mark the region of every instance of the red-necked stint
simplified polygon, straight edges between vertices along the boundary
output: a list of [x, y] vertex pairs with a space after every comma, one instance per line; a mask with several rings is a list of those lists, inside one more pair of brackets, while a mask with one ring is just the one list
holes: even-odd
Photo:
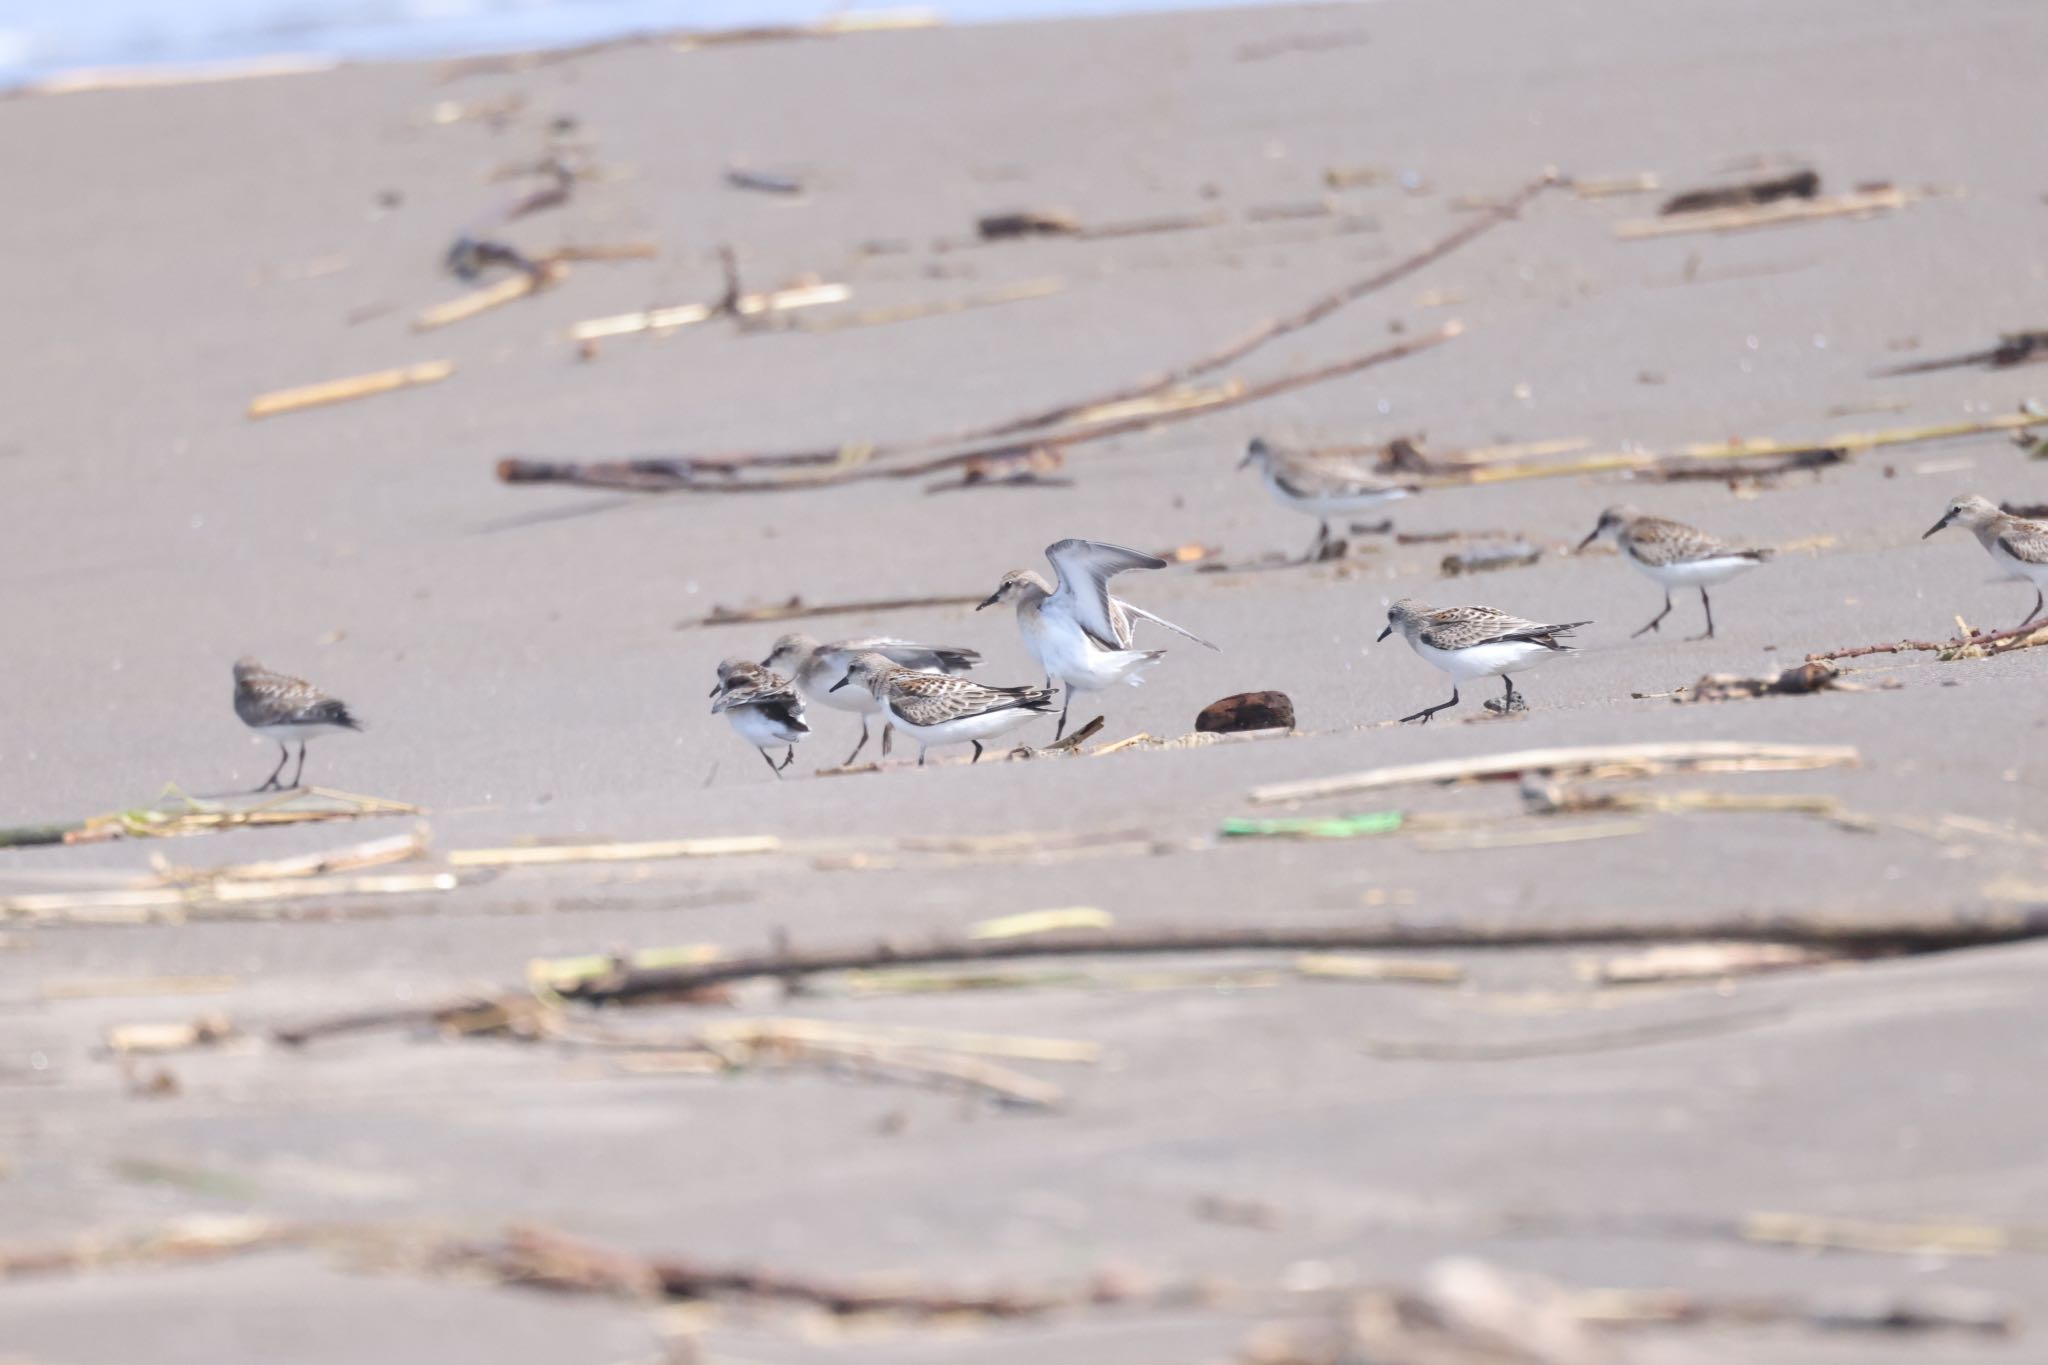
[[[777, 778], [794, 760], [794, 745], [809, 733], [802, 698], [788, 679], [748, 660], [730, 657], [718, 665], [718, 684], [710, 694], [714, 699], [712, 714], [725, 714], [735, 731], [757, 749]], [[788, 745], [788, 754], [780, 766], [767, 754], [771, 745]]]
[[[979, 652], [960, 647], [925, 645], [889, 637], [842, 640], [823, 644], [807, 634], [793, 633], [778, 638], [762, 666], [785, 671], [808, 699], [831, 708], [861, 714], [861, 739], [844, 763], [851, 764], [869, 740], [869, 718], [885, 713], [882, 703], [865, 688], [835, 689], [859, 654], [876, 653], [899, 665], [922, 672], [960, 675], [981, 661]], [[888, 756], [892, 727], [886, 720], [882, 740], [882, 754]]]
[[2007, 514], [1982, 496], [1968, 495], [1953, 499], [1938, 522], [1923, 535], [1924, 539], [1953, 524], [1970, 528], [1989, 555], [2014, 578], [2029, 582], [2037, 588], [2037, 598], [2031, 613], [2015, 629], [2025, 628], [2041, 615], [2044, 607], [2044, 593], [2048, 593], [2048, 524]]
[[360, 731], [363, 727], [344, 703], [302, 679], [268, 670], [254, 658], [244, 657], [234, 664], [234, 710], [243, 723], [266, 738], [280, 744], [281, 755], [276, 769], [257, 790], [284, 789], [279, 779], [290, 754], [289, 744], [296, 742], [299, 747], [298, 763], [291, 786], [297, 788], [303, 773], [307, 742], [320, 736], [348, 731]]
[[1278, 447], [1261, 438], [1253, 438], [1238, 468], [1256, 464], [1269, 491], [1278, 504], [1317, 518], [1320, 529], [1305, 558], [1311, 561], [1320, 558], [1330, 543], [1329, 522], [1332, 517], [1364, 512], [1420, 491], [1417, 485], [1396, 483], [1380, 475], [1368, 461], [1336, 452], [1294, 450]]
[[1107, 580], [1127, 570], [1164, 568], [1167, 560], [1113, 544], [1066, 538], [1044, 551], [1058, 578], [1057, 589], [1031, 570], [1011, 570], [976, 610], [1007, 601], [1015, 604], [1019, 629], [1027, 648], [1045, 669], [1048, 690], [1056, 679], [1066, 690], [1055, 738], [1063, 733], [1073, 693], [1101, 690], [1118, 683], [1141, 684], [1143, 672], [1163, 657], [1164, 650], [1135, 650], [1132, 617], [1150, 621], [1214, 650], [1218, 647], [1173, 623], [1109, 594]]
[[1500, 675], [1506, 684], [1503, 699], [1495, 705], [1504, 712], [1524, 706], [1509, 676], [1546, 655], [1570, 650], [1559, 639], [1591, 621], [1541, 625], [1485, 606], [1430, 607], [1407, 597], [1393, 603], [1388, 610], [1388, 625], [1377, 638], [1382, 641], [1398, 629], [1422, 659], [1452, 676], [1455, 688], [1451, 700], [1400, 718], [1425, 723], [1437, 712], [1459, 705], [1459, 683], [1476, 678]]
[[923, 767], [928, 747], [971, 742], [976, 763], [983, 752], [982, 741], [1016, 728], [1051, 709], [1052, 693], [1042, 688], [989, 686], [959, 677], [921, 672], [906, 668], [875, 652], [857, 656], [836, 688], [863, 688], [882, 703], [891, 720], [920, 745], [918, 765]]
[[1603, 512], [1594, 530], [1576, 548], [1583, 550], [1600, 539], [1613, 539], [1625, 560], [1665, 589], [1664, 609], [1630, 638], [1658, 629], [1673, 608], [1671, 594], [1674, 589], [1698, 588], [1705, 612], [1706, 631], [1695, 639], [1713, 638], [1715, 631], [1711, 604], [1707, 589], [1757, 566], [1769, 556], [1770, 550], [1737, 548], [1683, 523], [1644, 514], [1629, 506], [1614, 506]]

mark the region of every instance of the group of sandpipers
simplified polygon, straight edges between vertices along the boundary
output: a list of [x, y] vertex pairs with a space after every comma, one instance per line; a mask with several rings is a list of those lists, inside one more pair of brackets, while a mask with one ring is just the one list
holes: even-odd
[[[1054, 739], [1063, 735], [1074, 694], [1139, 683], [1165, 651], [1139, 647], [1134, 628], [1147, 622], [1215, 650], [1209, 641], [1111, 593], [1110, 579], [1129, 571], [1167, 567], [1161, 557], [1102, 542], [1066, 538], [1046, 549], [1056, 582], [1023, 568], [1006, 573], [978, 608], [1013, 605], [1023, 643], [1044, 671], [1043, 686], [994, 686], [963, 676], [982, 661], [977, 650], [880, 637], [821, 642], [805, 634], [785, 634], [759, 663], [735, 656], [719, 664], [712, 711], [723, 715], [779, 776], [794, 761], [795, 745], [810, 734], [807, 702], [860, 715], [861, 738], [843, 764], [850, 765], [868, 744], [872, 719], [883, 718], [882, 755], [898, 727], [919, 744], [919, 766], [932, 746], [969, 744], [977, 762], [987, 741], [1054, 710], [1054, 685], [1064, 689]], [[1459, 703], [1462, 683], [1500, 676], [1505, 693], [1486, 707], [1503, 712], [1524, 706], [1511, 678], [1545, 656], [1570, 650], [1564, 640], [1589, 621], [1542, 623], [1484, 606], [1433, 607], [1406, 597], [1391, 604], [1380, 641], [1398, 630], [1418, 655], [1454, 680], [1451, 699], [1400, 718], [1421, 723]], [[1664, 608], [1633, 635], [1656, 630], [1673, 609], [1673, 590], [1698, 589], [1705, 616], [1704, 640], [1715, 633], [1709, 589], [1765, 561], [1768, 549], [1736, 547], [1689, 526], [1619, 505], [1606, 510], [1578, 548], [1611, 539], [1624, 559], [1664, 589]], [[1277, 502], [1317, 518], [1319, 529], [1308, 558], [1324, 554], [1332, 518], [1374, 508], [1417, 491], [1341, 454], [1288, 450], [1254, 439], [1242, 463], [1256, 466]], [[293, 786], [303, 773], [307, 739], [363, 727], [346, 705], [301, 679], [273, 672], [247, 657], [235, 664], [235, 710], [247, 726], [280, 744], [280, 761], [262, 789], [277, 788], [293, 742], [300, 751]], [[2048, 587], [2048, 523], [2012, 516], [1981, 496], [1952, 500], [1927, 536], [1955, 524], [1970, 529], [2001, 569], [2038, 589], [2026, 626], [2041, 616]], [[780, 764], [769, 753], [779, 746], [787, 751]]]

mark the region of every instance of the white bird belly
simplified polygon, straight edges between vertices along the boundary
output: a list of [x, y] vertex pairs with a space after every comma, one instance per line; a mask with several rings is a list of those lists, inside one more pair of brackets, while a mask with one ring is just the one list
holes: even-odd
[[2014, 579], [2028, 581], [2048, 589], [2048, 564], [2031, 562], [2019, 559], [2003, 547], [1995, 543], [1991, 547], [1992, 558]]
[[1629, 555], [1629, 562], [1641, 572], [1666, 588], [1690, 588], [1714, 586], [1758, 565], [1759, 561], [1745, 556], [1725, 556], [1661, 565], [1651, 565]]
[[1531, 642], [1509, 641], [1478, 645], [1458, 650], [1441, 650], [1418, 640], [1414, 644], [1415, 652], [1426, 661], [1460, 681], [1519, 672], [1542, 656], [1557, 652]]
[[792, 744], [802, 739], [808, 731], [788, 726], [766, 712], [754, 707], [735, 707], [726, 713], [735, 731], [758, 749], [780, 744]]
[[969, 743], [1012, 731], [1045, 713], [1023, 707], [1009, 707], [998, 710], [949, 720], [931, 726], [912, 725], [890, 707], [889, 713], [895, 724], [911, 735], [920, 745], [929, 746]]
[[1398, 487], [1345, 494], [1305, 495], [1289, 490], [1270, 474], [1264, 480], [1275, 501], [1288, 508], [1323, 517], [1344, 513], [1370, 511], [1391, 501], [1410, 496], [1407, 489]]
[[838, 678], [822, 681], [798, 678], [799, 689], [807, 699], [826, 708], [872, 716], [880, 714], [883, 708], [880, 702], [865, 686], [855, 683], [831, 691]]
[[320, 737], [345, 732], [346, 727], [328, 724], [305, 724], [301, 725], [263, 726], [251, 727], [256, 733], [273, 742], [290, 745]]

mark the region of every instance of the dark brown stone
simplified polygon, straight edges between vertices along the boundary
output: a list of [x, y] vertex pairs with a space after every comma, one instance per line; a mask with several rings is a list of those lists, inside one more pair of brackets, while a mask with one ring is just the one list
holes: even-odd
[[1195, 727], [1198, 732], [1224, 733], [1277, 728], [1293, 729], [1295, 722], [1295, 713], [1291, 700], [1285, 693], [1277, 691], [1259, 691], [1239, 694], [1221, 699], [1204, 708], [1198, 716]]

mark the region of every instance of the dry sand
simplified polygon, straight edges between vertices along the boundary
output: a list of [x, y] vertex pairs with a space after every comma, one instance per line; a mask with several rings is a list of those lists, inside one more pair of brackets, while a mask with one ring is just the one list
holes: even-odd
[[[388, 919], [132, 926], [0, 925], [0, 1229], [27, 1246], [209, 1213], [402, 1224], [486, 1237], [523, 1220], [622, 1246], [826, 1274], [1071, 1284], [1107, 1266], [1250, 1285], [1412, 1280], [1436, 1256], [1465, 1252], [1584, 1285], [1680, 1286], [1709, 1294], [1977, 1286], [2037, 1319], [2048, 1306], [2037, 1255], [1799, 1253], [1730, 1234], [1762, 1209], [1894, 1221], [2048, 1225], [2042, 948], [2025, 946], [1692, 987], [1590, 992], [1562, 954], [1466, 956], [1466, 987], [1322, 983], [1228, 990], [1059, 989], [790, 1003], [818, 1017], [1090, 1039], [1113, 1058], [1098, 1068], [1032, 1068], [1069, 1092], [1060, 1114], [1004, 1113], [958, 1095], [814, 1074], [650, 1078], [558, 1048], [366, 1035], [295, 1052], [257, 1042], [166, 1059], [179, 1093], [142, 1099], [98, 1045], [107, 1026], [225, 1010], [246, 1029], [518, 982], [529, 958], [678, 943], [853, 942], [1054, 906], [1101, 906], [1127, 926], [1405, 919], [1549, 924], [1584, 916], [1969, 908], [2043, 882], [2041, 652], [1943, 664], [1925, 655], [1857, 661], [1863, 692], [1692, 707], [1658, 696], [1712, 671], [1761, 672], [1825, 647], [2014, 623], [2027, 601], [1962, 533], [1918, 540], [1954, 491], [2041, 502], [2048, 474], [1999, 435], [1882, 451], [1760, 492], [1579, 477], [1435, 492], [1397, 509], [1404, 532], [1497, 528], [1557, 546], [1625, 498], [1746, 542], [1807, 545], [1718, 593], [1719, 639], [1696, 644], [1697, 601], [1640, 641], [1656, 589], [1606, 556], [1441, 582], [1442, 545], [1372, 540], [1341, 569], [1147, 576], [1126, 595], [1224, 644], [1220, 654], [1176, 644], [1148, 686], [1101, 698], [1108, 738], [1183, 734], [1203, 703], [1251, 687], [1289, 691], [1304, 734], [1275, 742], [812, 779], [855, 735], [828, 713], [786, 782], [772, 779], [704, 700], [718, 657], [761, 654], [782, 626], [678, 627], [717, 605], [982, 592], [1059, 536], [1293, 553], [1313, 531], [1232, 468], [1251, 433], [1352, 442], [1426, 430], [1431, 449], [1580, 436], [1597, 449], [1970, 420], [2040, 394], [2039, 369], [1872, 380], [1873, 367], [1978, 345], [2048, 313], [2036, 106], [2048, 12], [2025, 3], [1389, 4], [884, 35], [688, 52], [641, 46], [450, 84], [407, 64], [225, 85], [14, 100], [0, 107], [8, 403], [0, 424], [13, 665], [0, 675], [0, 826], [249, 787], [274, 758], [231, 715], [229, 661], [250, 652], [349, 698], [371, 729], [315, 746], [312, 780], [425, 805], [435, 851], [533, 839], [775, 834], [794, 840], [1135, 829], [1145, 846], [1063, 859], [819, 869], [808, 854], [524, 871], [390, 904]], [[898, 481], [787, 495], [646, 498], [496, 483], [497, 457], [768, 449], [943, 431], [1123, 385], [1416, 250], [1544, 169], [1706, 183], [1758, 153], [1812, 161], [1835, 189], [1878, 178], [1937, 193], [1890, 217], [1640, 243], [1612, 235], [1657, 200], [1545, 194], [1518, 221], [1240, 366], [1254, 379], [1464, 321], [1459, 340], [1357, 377], [1069, 454], [1073, 487], [926, 494]], [[39, 1362], [653, 1360], [678, 1324], [629, 1301], [541, 1297], [306, 1252], [18, 1281], [0, 1288], [0, 1356]], [[1254, 784], [1523, 747], [1689, 737], [1855, 744], [1856, 770], [1664, 780], [1654, 789], [1833, 794], [1877, 830], [1764, 813], [1648, 816], [1639, 832], [1575, 844], [1445, 852], [1420, 839], [1220, 844]], [[1222, 1361], [1273, 1305], [1067, 1312], [1046, 1323], [844, 1335], [731, 1312], [706, 1327], [706, 1360]], [[607, 173], [506, 234], [528, 248], [649, 236], [660, 260], [579, 267], [560, 289], [415, 337], [406, 319], [460, 289], [435, 267], [456, 228], [508, 193], [491, 169], [535, 154], [561, 114]], [[609, 342], [586, 364], [562, 337], [575, 319], [715, 296], [720, 242], [759, 287], [813, 271], [878, 307], [1060, 275], [1056, 297], [885, 328], [741, 337], [724, 324]], [[1533, 710], [1502, 722], [1468, 704], [1423, 730], [1388, 724], [1446, 689], [1399, 641], [1373, 646], [1387, 599], [1408, 594], [1593, 622], [1581, 653], [1521, 679]], [[1060, 205], [1093, 222], [1318, 199], [1326, 166], [1416, 173], [1338, 196], [1378, 230], [1335, 235], [1319, 220], [935, 252], [985, 211]], [[203, 866], [316, 850], [403, 828], [389, 821], [0, 855], [0, 891], [83, 890], [171, 862]], [[2034, 1360], [2040, 1336], [1843, 1339], [1783, 1329], [1685, 1334], [1692, 1360]], [[820, 633], [887, 632], [979, 647], [996, 682], [1032, 676], [1006, 615], [946, 608], [827, 619]], [[255, 423], [242, 408], [259, 391], [443, 356], [459, 370], [438, 386]], [[1497, 1046], [1703, 1019], [1729, 1026], [1699, 1037], [1507, 1060], [1373, 1056], [1375, 1039]], [[213, 996], [49, 999], [69, 981], [172, 975], [233, 977]], [[1509, 816], [1514, 793], [1485, 787], [1337, 803]], [[732, 158], [811, 178], [795, 202], [723, 186]], [[436, 102], [525, 99], [505, 127], [429, 121]], [[1197, 1215], [1211, 1195], [1269, 1207], [1269, 1228]], [[1246, 46], [1330, 33], [1366, 41], [1243, 60]], [[722, 1013], [674, 1010], [624, 1021], [682, 1029]]]

